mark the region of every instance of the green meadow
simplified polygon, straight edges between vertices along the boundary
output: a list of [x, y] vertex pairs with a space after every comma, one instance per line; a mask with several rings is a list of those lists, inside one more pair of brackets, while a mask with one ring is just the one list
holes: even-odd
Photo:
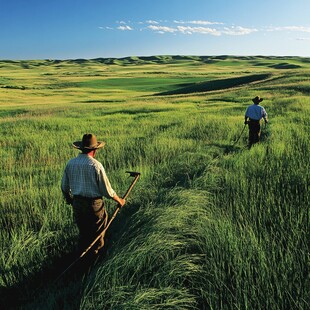
[[[310, 142], [309, 137], [310, 107], [310, 59], [297, 57], [174, 56], [109, 58], [66, 60], [0, 61], [0, 156], [1, 160], [0, 197], [0, 309], [267, 309], [309, 309], [309, 220]], [[96, 158], [103, 164], [113, 187], [120, 196], [125, 193], [132, 180], [124, 173], [128, 170], [139, 171], [142, 176], [127, 199], [127, 203], [110, 227], [105, 252], [90, 265], [87, 274], [73, 270], [54, 281], [71, 262], [78, 235], [71, 209], [63, 200], [60, 187], [63, 171], [67, 161], [78, 154], [71, 144], [90, 131], [107, 144], [98, 152]], [[247, 149], [247, 128], [242, 134], [245, 109], [256, 95], [263, 97], [270, 122], [262, 131], [262, 142]], [[115, 203], [105, 200], [110, 217], [116, 207]]]

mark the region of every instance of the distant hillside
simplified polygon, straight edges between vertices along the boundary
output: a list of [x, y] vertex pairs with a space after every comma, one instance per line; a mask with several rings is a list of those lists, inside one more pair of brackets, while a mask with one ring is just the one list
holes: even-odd
[[[97, 58], [92, 60], [94, 61], [101, 62], [107, 64], [120, 64], [124, 65], [133, 64], [168, 64], [182, 62], [191, 62], [214, 63], [224, 61], [247, 61], [268, 60], [275, 61], [292, 59], [290, 60], [300, 60], [300, 57], [288, 57], [266, 56], [231, 56], [227, 55], [215, 56], [190, 56], [174, 55], [168, 56], [142, 56], [138, 57], [136, 56], [120, 58]], [[75, 62], [80, 60], [71, 60]], [[310, 59], [307, 60], [310, 62]]]
[[35, 60], [11, 61], [13, 60], [0, 60], [0, 64], [4, 63], [12, 65], [17, 64], [22, 66], [26, 69], [32, 66], [39, 66], [54, 65], [69, 64], [86, 65], [92, 63], [99, 63], [109, 65], [119, 65], [123, 66], [132, 65], [155, 64], [180, 64], [185, 63], [218, 64], [229, 63], [237, 65], [238, 64], [247, 62], [252, 65], [262, 66], [262, 65], [277, 69], [296, 69], [302, 67], [302, 65], [310, 63], [310, 58], [297, 57], [289, 56], [290, 57], [282, 56], [231, 56], [227, 55], [211, 56], [197, 56], [175, 55], [159, 55], [157, 56], [135, 56], [119, 58], [106, 58], [84, 59], [75, 59], [59, 60], [55, 59]]

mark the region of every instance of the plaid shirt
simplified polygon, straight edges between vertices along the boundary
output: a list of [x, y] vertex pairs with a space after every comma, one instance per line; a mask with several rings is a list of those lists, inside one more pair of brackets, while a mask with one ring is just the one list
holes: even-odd
[[67, 164], [64, 173], [61, 184], [61, 188], [66, 198], [69, 194], [74, 196], [78, 195], [80, 196], [92, 198], [99, 197], [113, 198], [116, 193], [112, 188], [110, 184], [109, 180], [101, 163], [92, 157], [85, 154], [80, 154], [75, 158], [71, 159]]

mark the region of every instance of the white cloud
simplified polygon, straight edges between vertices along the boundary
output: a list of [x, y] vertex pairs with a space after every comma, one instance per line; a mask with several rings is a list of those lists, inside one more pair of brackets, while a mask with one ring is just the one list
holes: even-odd
[[[99, 27], [99, 29], [105, 29], [110, 30], [115, 29], [123, 31], [143, 31], [147, 30], [161, 34], [176, 34], [191, 35], [196, 34], [216, 36], [226, 35], [227, 36], [242, 36], [249, 35], [256, 32], [262, 31], [266, 32], [279, 31], [291, 32], [310, 33], [310, 27], [302, 26], [283, 26], [279, 27], [275, 26], [263, 27], [259, 29], [235, 25], [234, 24], [228, 25], [222, 22], [214, 22], [206, 20], [190, 20], [186, 21], [182, 20], [150, 20], [138, 21], [134, 22], [128, 21], [115, 21], [118, 24], [116, 28], [108, 27]], [[308, 40], [300, 35], [299, 40]], [[147, 26], [145, 28], [141, 25]]]
[[223, 23], [219, 22], [214, 22], [202, 20], [183, 21], [174, 20], [173, 22], [177, 24], [188, 24], [205, 25], [223, 25]]
[[269, 27], [268, 26], [267, 31], [284, 31], [301, 32], [305, 32], [310, 33], [310, 27], [300, 26], [284, 26], [280, 27]]
[[159, 22], [152, 20], [147, 20], [146, 23], [149, 24], [156, 24], [154, 25], [159, 24]]
[[290, 27], [286, 27], [290, 29], [287, 30], [302, 32], [305, 32], [310, 33], [310, 27], [298, 26], [294, 26]]
[[201, 27], [195, 27], [186, 25], [182, 26], [172, 27], [156, 25], [151, 25], [147, 27], [147, 28], [158, 33], [164, 34], [165, 33], [178, 33], [190, 35], [193, 34], [201, 34], [208, 35], [219, 36], [223, 34], [230, 35], [246, 35], [259, 30], [241, 27], [240, 26], [236, 27], [235, 26], [231, 27], [227, 27], [216, 29], [218, 28], [205, 27], [199, 26]]
[[230, 35], [246, 35], [255, 32], [259, 31], [258, 30], [254, 28], [246, 28], [239, 26], [233, 26], [231, 27], [224, 27], [224, 29], [222, 31], [223, 34]]
[[128, 31], [126, 30], [131, 31], [134, 29], [127, 25], [125, 26], [120, 26], [116, 28], [123, 31]]
[[206, 27], [200, 27], [182, 26], [178, 26], [177, 28], [179, 32], [186, 34], [200, 33], [201, 34], [209, 34], [218, 36], [222, 34], [217, 30], [212, 28]]
[[165, 33], [169, 32], [167, 33], [173, 33], [179, 31], [175, 28], [164, 26], [157, 26], [151, 25], [147, 27], [147, 28], [157, 32]]

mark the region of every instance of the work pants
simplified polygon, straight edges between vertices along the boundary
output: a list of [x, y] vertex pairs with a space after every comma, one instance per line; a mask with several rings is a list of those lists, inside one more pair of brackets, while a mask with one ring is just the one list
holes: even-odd
[[[96, 238], [103, 230], [107, 226], [108, 216], [102, 198], [90, 198], [79, 196], [73, 196], [73, 212], [74, 218], [79, 230], [79, 244], [78, 246], [80, 251], [84, 251]], [[104, 244], [104, 234], [93, 248], [99, 250]]]
[[249, 147], [250, 147], [254, 144], [260, 141], [260, 136], [261, 130], [260, 121], [258, 120], [254, 120], [250, 119], [248, 123], [249, 129]]

